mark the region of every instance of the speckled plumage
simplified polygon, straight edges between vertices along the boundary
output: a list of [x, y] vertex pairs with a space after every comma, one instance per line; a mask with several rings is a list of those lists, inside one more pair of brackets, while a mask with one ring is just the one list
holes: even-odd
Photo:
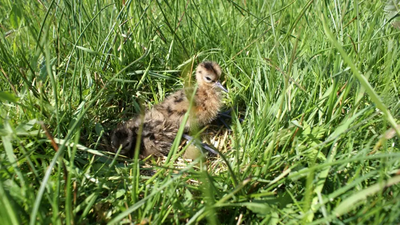
[[[139, 115], [120, 126], [112, 132], [111, 141], [112, 146], [115, 151], [122, 145], [121, 154], [128, 155], [132, 155], [135, 146], [137, 134], [142, 121], [143, 120], [142, 143], [140, 155], [144, 157], [151, 155], [158, 157], [167, 155], [173, 142], [184, 117], [190, 106], [190, 97], [194, 89], [182, 89], [170, 95], [161, 103], [146, 111], [143, 119]], [[195, 122], [198, 126], [203, 126], [215, 119], [222, 105], [221, 98], [221, 88], [223, 88], [219, 81], [221, 70], [218, 63], [207, 61], [200, 64], [196, 70], [196, 78], [198, 87], [194, 96], [193, 114], [187, 122], [185, 126], [185, 132], [188, 132]]]

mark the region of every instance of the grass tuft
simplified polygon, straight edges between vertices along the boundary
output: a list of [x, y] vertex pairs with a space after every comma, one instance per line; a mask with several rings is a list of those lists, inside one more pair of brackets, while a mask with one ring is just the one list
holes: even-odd
[[[275, 224], [365, 224], [398, 224], [400, 216], [400, 159], [399, 140], [400, 102], [398, 1], [379, 2], [353, 1], [230, 1], [122, 1], [72, 0], [44, 1], [0, 0], [0, 110], [0, 220], [5, 224], [30, 224], [143, 223], [233, 224], [252, 223]], [[192, 73], [195, 66], [203, 60], [216, 60], [223, 69], [222, 82], [230, 91], [224, 98], [225, 107], [232, 116], [229, 129], [215, 122], [203, 129], [202, 140], [217, 148], [222, 156], [185, 160], [181, 157], [187, 146], [182, 147], [179, 136], [167, 158], [139, 160], [138, 155], [131, 159], [110, 152], [108, 137], [117, 124], [162, 101], [166, 95], [193, 81]]]

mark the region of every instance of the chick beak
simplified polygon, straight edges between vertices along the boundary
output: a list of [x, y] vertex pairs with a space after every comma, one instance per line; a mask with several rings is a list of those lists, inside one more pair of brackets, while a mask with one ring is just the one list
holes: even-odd
[[228, 93], [228, 90], [218, 81], [216, 82], [215, 83], [216, 87], [217, 87], [221, 88], [224, 92]]

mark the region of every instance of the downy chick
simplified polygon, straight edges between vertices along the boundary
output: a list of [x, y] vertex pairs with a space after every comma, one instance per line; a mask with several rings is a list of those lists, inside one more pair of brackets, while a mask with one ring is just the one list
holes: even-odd
[[[158, 157], [167, 155], [185, 115], [189, 108], [193, 89], [182, 89], [170, 95], [161, 103], [146, 111], [143, 120], [142, 143], [140, 155], [144, 157], [151, 155]], [[188, 132], [193, 125], [203, 126], [215, 119], [222, 105], [221, 98], [221, 89], [226, 92], [228, 91], [223, 87], [219, 81], [221, 73], [221, 68], [216, 62], [206, 61], [197, 66], [196, 73], [196, 78], [198, 86], [193, 101], [192, 116], [185, 125], [185, 132]], [[142, 121], [142, 117], [138, 116], [120, 126], [112, 132], [111, 141], [112, 148], [117, 151], [122, 145], [121, 154], [132, 156], [135, 147], [137, 135]]]

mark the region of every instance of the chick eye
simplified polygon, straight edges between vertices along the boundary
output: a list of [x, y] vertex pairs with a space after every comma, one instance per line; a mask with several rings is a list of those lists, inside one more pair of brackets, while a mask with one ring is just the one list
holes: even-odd
[[212, 79], [210, 77], [206, 76], [205, 78], [206, 82], [212, 82]]

